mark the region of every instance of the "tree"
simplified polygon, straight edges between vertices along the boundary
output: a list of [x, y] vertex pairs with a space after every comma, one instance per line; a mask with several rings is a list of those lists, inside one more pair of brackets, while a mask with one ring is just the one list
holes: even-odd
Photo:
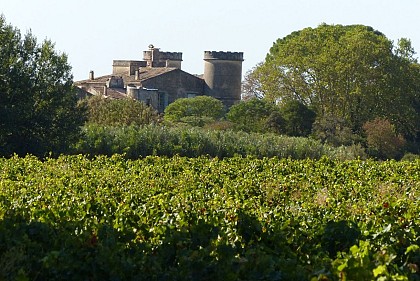
[[395, 126], [390, 123], [387, 119], [381, 118], [376, 118], [372, 121], [368, 121], [362, 126], [367, 136], [367, 142], [368, 150], [371, 155], [378, 157], [382, 159], [396, 158], [401, 156], [403, 148], [405, 144], [405, 139], [399, 134], [395, 131]]
[[317, 118], [313, 124], [312, 132], [312, 136], [321, 141], [330, 145], [336, 146], [340, 146], [344, 145], [348, 146], [356, 143], [360, 143], [363, 138], [359, 135], [354, 133], [350, 127], [349, 128], [345, 120], [338, 118], [334, 116], [324, 116], [321, 118]]
[[277, 106], [274, 104], [266, 100], [255, 98], [238, 103], [232, 106], [227, 114], [227, 119], [235, 124], [235, 129], [247, 132], [258, 132], [262, 133], [269, 132], [282, 133], [284, 126], [284, 120]]
[[29, 153], [42, 156], [49, 152], [59, 153], [65, 151], [71, 143], [79, 137], [80, 127], [84, 121], [84, 115], [83, 108], [77, 107], [77, 97], [73, 90], [71, 68], [67, 61], [67, 55], [57, 53], [54, 49], [54, 44], [46, 39], [41, 45], [37, 44], [36, 38], [29, 32], [22, 38], [19, 30], [6, 23], [4, 17], [0, 15], [0, 155], [7, 156], [15, 153], [22, 155]]
[[166, 121], [178, 123], [183, 123], [195, 126], [204, 126], [204, 125], [218, 120], [223, 117], [224, 113], [224, 107], [222, 102], [212, 97], [206, 96], [198, 96], [193, 98], [184, 98], [178, 99], [174, 102], [170, 104], [165, 108], [164, 115], [164, 120]]
[[293, 33], [275, 42], [269, 52], [263, 64], [256, 67], [252, 74], [253, 79], [257, 76], [258, 82], [252, 82], [264, 96], [272, 100], [296, 100], [314, 109], [319, 119], [333, 117], [344, 121], [351, 130], [357, 133], [362, 133], [362, 127], [365, 122], [379, 116], [383, 116], [393, 121], [397, 130], [405, 135], [414, 135], [420, 130], [418, 122], [419, 114], [413, 107], [412, 100], [419, 97], [418, 80], [419, 72], [413, 66], [412, 56], [413, 51], [408, 41], [402, 39], [399, 49], [395, 49], [391, 41], [383, 34], [369, 27], [361, 25], [352, 25], [348, 26], [323, 24], [315, 28], [307, 28]]
[[247, 71], [244, 77], [244, 81], [242, 83], [242, 90], [243, 94], [242, 99], [245, 100], [253, 98], [257, 98], [261, 99], [265, 97], [263, 90], [261, 89], [262, 87], [261, 83], [262, 79], [261, 74], [262, 76], [261, 71], [256, 71], [262, 64], [261, 62], [254, 67], [250, 70]]
[[302, 103], [296, 100], [292, 100], [283, 103], [280, 107], [281, 114], [285, 121], [285, 134], [292, 136], [307, 136], [311, 134], [312, 130], [312, 126], [315, 120], [316, 115], [315, 112]]
[[128, 125], [144, 125], [159, 121], [157, 112], [150, 107], [139, 101], [131, 99], [110, 99], [97, 96], [84, 99], [82, 102], [87, 107], [88, 117], [87, 122], [93, 124], [113, 126]]

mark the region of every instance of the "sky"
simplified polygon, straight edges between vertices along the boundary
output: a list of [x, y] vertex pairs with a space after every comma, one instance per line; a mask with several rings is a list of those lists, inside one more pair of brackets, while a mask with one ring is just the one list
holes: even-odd
[[30, 30], [37, 38], [39, 42], [48, 39], [55, 43], [56, 50], [67, 54], [69, 63], [72, 67], [75, 81], [87, 79], [91, 69], [98, 76], [112, 74], [112, 60], [143, 60], [143, 52], [151, 44], [165, 52], [183, 52], [182, 69], [193, 74], [202, 74], [204, 66], [203, 57], [204, 51], [221, 51], [244, 52], [243, 74], [262, 61], [275, 41], [295, 31], [308, 27], [316, 27], [322, 23], [347, 25], [352, 24], [364, 24], [380, 31], [395, 42], [402, 37], [410, 39], [416, 52], [420, 52], [420, 0], [414, 0], [267, 0], [161, 0], [157, 1], [127, 0], [74, 0], [70, 1], [56, 0], [0, 0], [0, 14], [3, 14], [7, 22], [21, 30], [23, 34]]

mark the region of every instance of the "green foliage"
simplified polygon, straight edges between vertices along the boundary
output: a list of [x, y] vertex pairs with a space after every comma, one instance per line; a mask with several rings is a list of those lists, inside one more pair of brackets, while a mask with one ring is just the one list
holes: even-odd
[[290, 136], [300, 136], [304, 137], [310, 135], [312, 131], [312, 126], [315, 120], [316, 115], [314, 111], [309, 108], [304, 104], [296, 100], [293, 100], [282, 103], [280, 107], [281, 115], [285, 120], [285, 128], [284, 133]]
[[401, 156], [402, 150], [404, 146], [405, 142], [404, 138], [396, 132], [395, 128], [387, 119], [379, 118], [375, 118], [374, 120], [366, 122], [363, 127], [366, 133], [367, 137], [367, 141], [368, 151], [374, 156], [378, 157], [382, 159], [388, 159], [397, 158]]
[[117, 127], [107, 127], [91, 124], [83, 128], [83, 138], [74, 146], [74, 153], [93, 155], [103, 155], [124, 154], [129, 158], [133, 159], [150, 155], [171, 156], [178, 155], [190, 157], [197, 157], [203, 155], [208, 155], [214, 157], [232, 157], [236, 155], [252, 156], [260, 158], [277, 156], [283, 158], [303, 159], [308, 158], [318, 159], [325, 156], [335, 159], [347, 159], [366, 158], [363, 148], [356, 146], [334, 148], [312, 139], [305, 138], [281, 136], [272, 134], [250, 134], [243, 132], [208, 130], [197, 128], [182, 128], [151, 125], [142, 127], [133, 126]]
[[157, 112], [150, 107], [147, 106], [142, 102], [131, 99], [106, 99], [99, 96], [95, 96], [83, 100], [81, 103], [87, 107], [88, 113], [88, 117], [87, 122], [93, 124], [108, 126], [143, 125], [154, 123], [158, 121], [158, 117]]
[[0, 143], [0, 155], [9, 156], [15, 153], [22, 155], [29, 153], [42, 156], [50, 152], [57, 153], [65, 151], [71, 143], [78, 139], [79, 127], [84, 121], [84, 109], [77, 107], [77, 99], [72, 87], [72, 79], [71, 68], [67, 61], [67, 55], [55, 52], [53, 42], [45, 40], [42, 44], [38, 44], [35, 37], [31, 33], [27, 33], [23, 38], [19, 31], [6, 23], [4, 17], [0, 16]]
[[402, 157], [401, 161], [415, 161], [416, 159], [420, 159], [420, 155], [411, 153], [407, 153]]
[[254, 98], [241, 102], [232, 106], [227, 114], [227, 119], [235, 124], [234, 129], [246, 132], [257, 132], [261, 133], [270, 132], [280, 133], [283, 129], [284, 125], [284, 120], [278, 108], [274, 104], [263, 99]]
[[264, 93], [261, 88], [262, 88], [262, 84], [261, 83], [263, 79], [259, 76], [263, 74], [259, 71], [255, 71], [262, 65], [262, 63], [258, 63], [257, 65], [250, 70], [247, 71], [244, 77], [244, 81], [242, 83], [242, 91], [243, 95], [242, 99], [246, 100], [249, 99], [253, 98], [257, 98], [261, 99], [265, 97]]
[[355, 143], [359, 143], [362, 138], [358, 135], [354, 133], [345, 120], [336, 118], [332, 116], [327, 116], [318, 118], [317, 118], [313, 124], [312, 132], [312, 136], [320, 140], [324, 143], [327, 143], [334, 146], [347, 145], [351, 145]]
[[221, 101], [209, 96], [198, 96], [193, 98], [184, 98], [178, 99], [165, 108], [165, 112], [164, 119], [166, 121], [178, 123], [185, 123], [193, 126], [197, 126], [201, 127], [207, 124], [217, 121], [223, 117], [224, 113], [224, 107]]
[[[405, 262], [401, 268], [397, 267], [394, 261], [398, 256], [397, 255], [390, 246], [383, 246], [380, 251], [376, 251], [369, 241], [360, 241], [359, 245], [353, 245], [350, 249], [349, 253], [342, 252], [338, 254], [338, 258], [333, 262], [333, 268], [337, 276], [342, 280], [392, 280], [399, 281], [418, 280], [418, 276], [415, 275], [418, 271], [417, 265]], [[418, 245], [410, 245], [405, 252], [406, 255], [412, 251], [414, 252], [418, 250]]]
[[11, 280], [280, 280], [418, 280], [420, 260], [419, 239], [420, 227], [418, 199], [420, 195], [420, 161], [408, 162], [334, 161], [324, 157], [319, 160], [261, 159], [234, 157], [221, 160], [217, 158], [149, 157], [135, 161], [123, 159], [120, 155], [90, 159], [79, 155], [41, 161], [34, 157], [4, 159], [0, 158], [0, 279]]
[[407, 137], [416, 136], [420, 129], [419, 116], [420, 112], [413, 101], [418, 101], [420, 93], [419, 88], [420, 74], [417, 63], [413, 58], [413, 50], [408, 39], [400, 40], [398, 48], [394, 48], [392, 42], [381, 33], [369, 27], [361, 25], [352, 25], [348, 26], [323, 24], [315, 28], [305, 28], [276, 41], [270, 50], [264, 62], [256, 67], [250, 78], [254, 86], [253, 91], [271, 100], [297, 100], [313, 108], [320, 119], [332, 117], [337, 120], [343, 120], [352, 131], [360, 135], [364, 123], [381, 115], [394, 122], [398, 132]]

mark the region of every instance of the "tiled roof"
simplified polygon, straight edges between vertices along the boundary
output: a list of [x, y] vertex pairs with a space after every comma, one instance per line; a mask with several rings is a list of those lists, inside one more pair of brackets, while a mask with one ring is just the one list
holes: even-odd
[[[140, 81], [143, 81], [172, 71], [177, 70], [177, 68], [170, 68], [162, 67], [158, 67], [156, 68], [148, 68], [140, 69], [139, 75]], [[135, 78], [134, 75], [132, 76], [129, 77], [134, 79]]]
[[177, 68], [157, 67], [153, 67], [155, 68], [141, 68], [139, 74], [139, 80], [135, 80], [135, 75], [108, 75], [97, 77], [92, 80], [88, 79], [75, 82], [76, 86], [85, 83], [100, 83], [100, 84], [104, 83], [110, 78], [113, 76], [121, 76], [123, 79], [125, 84], [138, 83], [144, 81], [148, 79], [153, 78], [158, 76], [172, 71], [177, 70]]
[[126, 89], [111, 88], [107, 88], [106, 93], [106, 97], [109, 97], [113, 99], [122, 99], [127, 98], [127, 96], [125, 90]]

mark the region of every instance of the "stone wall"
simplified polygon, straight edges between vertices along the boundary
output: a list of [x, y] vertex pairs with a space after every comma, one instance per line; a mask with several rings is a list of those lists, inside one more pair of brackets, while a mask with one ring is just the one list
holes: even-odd
[[159, 89], [159, 92], [163, 92], [167, 93], [168, 97], [168, 103], [172, 103], [179, 98], [184, 98], [188, 97], [188, 94], [193, 94], [200, 95], [204, 94], [204, 81], [196, 76], [189, 74], [181, 70], [175, 70], [170, 72], [142, 81], [142, 86], [148, 88], [153, 89]]

